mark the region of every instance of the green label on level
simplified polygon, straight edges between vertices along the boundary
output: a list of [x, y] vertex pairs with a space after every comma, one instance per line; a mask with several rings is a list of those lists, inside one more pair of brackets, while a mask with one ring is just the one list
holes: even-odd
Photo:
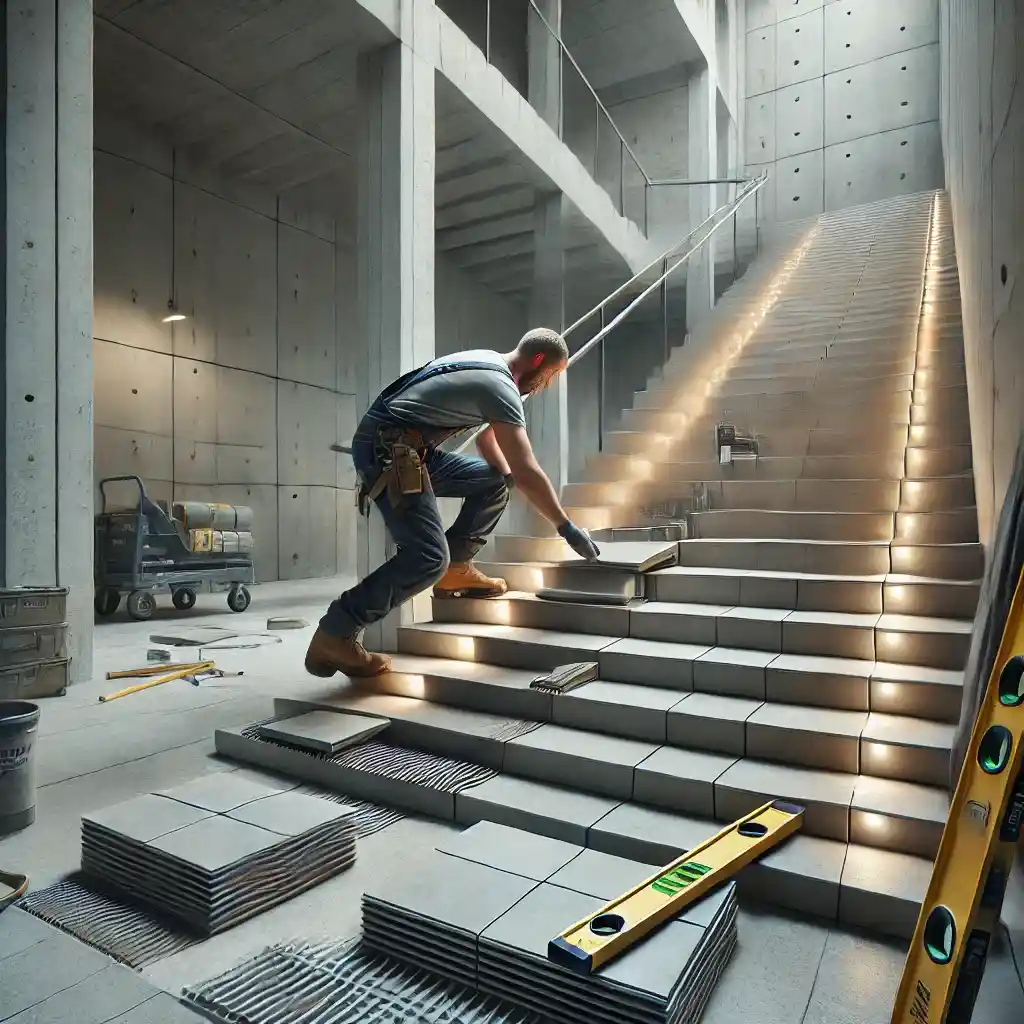
[[691, 884], [697, 881], [711, 870], [708, 866], [692, 861], [683, 864], [655, 880], [651, 885], [653, 889], [666, 895], [674, 895]]

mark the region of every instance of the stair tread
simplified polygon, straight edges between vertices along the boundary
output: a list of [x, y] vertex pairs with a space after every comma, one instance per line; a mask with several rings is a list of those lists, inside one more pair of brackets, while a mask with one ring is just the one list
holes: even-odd
[[[493, 636], [533, 643], [561, 646], [585, 646], [577, 641], [591, 641], [586, 647], [593, 651], [694, 661], [713, 651], [727, 651], [732, 649], [706, 645], [679, 643], [631, 638], [621, 638], [581, 634], [568, 634], [525, 627], [497, 626], [475, 623], [422, 623], [401, 628], [405, 630], [486, 637]], [[949, 685], [963, 685], [963, 672], [911, 665], [825, 656], [776, 654], [768, 666], [798, 670], [803, 666], [812, 671], [836, 672], [842, 674], [858, 674], [866, 667], [872, 666], [871, 677], [894, 682], [928, 682]], [[740, 649], [753, 658], [773, 653]]]

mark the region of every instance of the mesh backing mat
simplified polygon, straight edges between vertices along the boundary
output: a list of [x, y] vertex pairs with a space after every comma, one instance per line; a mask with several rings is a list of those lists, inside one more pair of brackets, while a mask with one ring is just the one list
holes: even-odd
[[[258, 735], [260, 726], [268, 723], [257, 723], [242, 730], [242, 735], [247, 739], [282, 747], [303, 756], [332, 763], [342, 768], [376, 775], [425, 788], [451, 793], [457, 793], [485, 782], [497, 775], [497, 771], [474, 763], [457, 760], [441, 755], [372, 740], [334, 754], [309, 751]], [[510, 727], [518, 728], [518, 724], [511, 722]]]
[[[127, 966], [138, 969], [206, 940], [206, 936], [191, 930], [180, 922], [135, 903], [128, 897], [81, 873], [76, 873], [58, 883], [28, 894], [17, 905], [21, 909], [70, 934]], [[356, 800], [310, 786], [303, 786], [301, 792], [355, 808], [357, 838], [362, 838], [382, 830], [405, 817], [401, 812], [364, 801]]]
[[516, 1008], [510, 1004], [366, 949], [354, 938], [341, 943], [277, 945], [211, 981], [184, 990], [184, 1001], [210, 1018], [230, 1024], [382, 1024], [545, 1024], [549, 1019]]

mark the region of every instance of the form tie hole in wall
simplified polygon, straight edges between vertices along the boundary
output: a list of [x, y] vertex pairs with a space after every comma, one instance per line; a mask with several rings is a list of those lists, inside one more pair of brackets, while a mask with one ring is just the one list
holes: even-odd
[[900, 175], [900, 179], [903, 180], [906, 178], [906, 172], [902, 172]]
[[901, 71], [907, 71], [907, 66], [905, 65], [901, 67]]
[[907, 144], [907, 140], [904, 140], [900, 142], [901, 147], [905, 147]]
[[136, 388], [131, 388], [133, 396], [138, 394], [138, 389]]
[[904, 107], [908, 106], [908, 102], [910, 101], [902, 101], [901, 104], [902, 107]]
[[1002, 264], [1000, 270], [1000, 275], [1001, 283], [1005, 286], [1008, 280], [1008, 269], [1006, 264]]
[[797, 59], [793, 61], [794, 65], [795, 66], [799, 65], [800, 62], [799, 59]]
[[793, 199], [794, 202], [798, 202], [800, 200], [800, 196], [794, 196]]
[[26, 394], [25, 397], [25, 402], [30, 403], [34, 402], [34, 395], [30, 394]]

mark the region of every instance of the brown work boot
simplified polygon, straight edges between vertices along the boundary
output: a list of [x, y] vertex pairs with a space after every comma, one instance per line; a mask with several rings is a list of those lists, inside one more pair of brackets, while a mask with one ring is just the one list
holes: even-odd
[[328, 679], [337, 672], [353, 678], [377, 676], [391, 669], [391, 660], [386, 655], [368, 652], [357, 637], [334, 637], [318, 627], [309, 645], [305, 658], [305, 670], [312, 675]]
[[465, 598], [481, 598], [498, 597], [507, 593], [507, 585], [504, 579], [487, 577], [471, 562], [464, 563], [452, 563], [446, 573], [436, 585], [433, 592], [434, 596], [442, 599]]

